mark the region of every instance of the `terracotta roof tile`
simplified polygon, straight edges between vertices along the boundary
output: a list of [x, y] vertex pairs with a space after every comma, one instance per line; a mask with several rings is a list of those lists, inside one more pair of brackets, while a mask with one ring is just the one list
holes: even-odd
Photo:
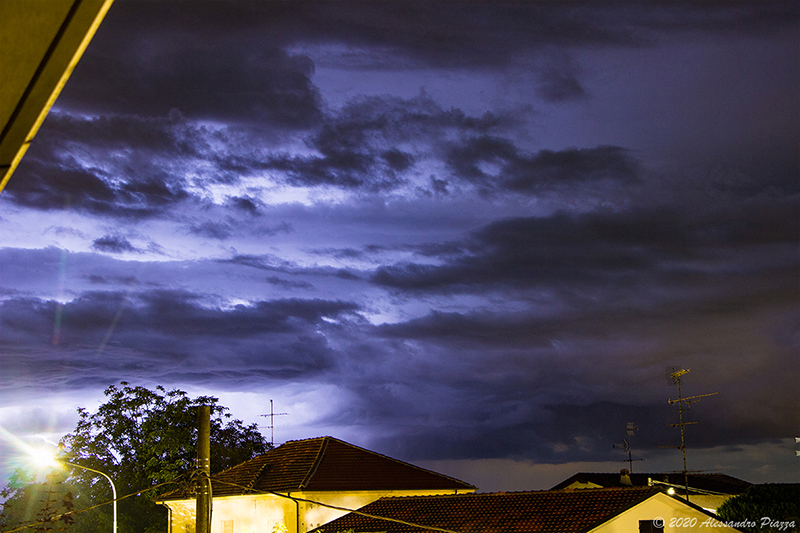
[[[290, 441], [264, 454], [212, 476], [212, 492], [215, 497], [243, 494], [262, 491], [284, 492], [293, 491], [383, 490], [475, 490], [472, 485], [353, 445], [331, 437], [320, 437], [310, 439]], [[174, 491], [163, 496], [164, 500], [189, 498], [188, 491]]]
[[[494, 533], [562, 533], [586, 531], [662, 491], [654, 488], [630, 488], [626, 489], [599, 489], [591, 491], [547, 491], [382, 498], [361, 508], [360, 512], [402, 520], [413, 523], [465, 532]], [[426, 530], [408, 525], [372, 518], [351, 513], [322, 526], [315, 531], [337, 532], [352, 529], [356, 532], [420, 533]]]
[[[693, 488], [725, 494], [740, 494], [750, 487], [751, 483], [720, 473], [689, 473], [688, 478], [690, 489]], [[620, 473], [592, 473], [580, 472], [555, 486], [550, 490], [561, 490], [576, 482], [585, 483], [589, 482], [607, 488], [623, 486], [620, 481]], [[648, 486], [648, 479], [679, 486], [684, 484], [683, 473], [631, 473], [629, 477], [633, 486]]]

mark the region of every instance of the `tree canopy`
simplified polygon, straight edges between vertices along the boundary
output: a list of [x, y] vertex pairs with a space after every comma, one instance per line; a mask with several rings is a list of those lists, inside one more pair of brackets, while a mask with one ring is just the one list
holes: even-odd
[[737, 527], [745, 531], [756, 532], [787, 531], [796, 531], [800, 522], [800, 484], [765, 484], [751, 486], [742, 494], [725, 501], [717, 510], [718, 516], [725, 522], [738, 523]]
[[[74, 430], [60, 439], [61, 460], [104, 472], [114, 480], [118, 497], [118, 531], [122, 533], [166, 531], [167, 510], [153, 502], [156, 496], [176, 487], [176, 483], [188, 483], [196, 458], [197, 411], [200, 405], [211, 405], [211, 464], [212, 474], [266, 452], [270, 447], [255, 425], [247, 425], [235, 418], [214, 397], [202, 396], [192, 399], [182, 390], [167, 390], [160, 386], [152, 390], [122, 382], [119, 387], [112, 385], [105, 390], [106, 401], [94, 412], [78, 407], [79, 420]], [[5, 531], [15, 525], [34, 521], [44, 513], [59, 514], [71, 505], [77, 510], [112, 500], [110, 484], [101, 476], [81, 468], [69, 468], [61, 476], [53, 475], [44, 483], [36, 483], [23, 472], [18, 472], [4, 489], [5, 501], [0, 523]], [[75, 521], [68, 530], [78, 532], [95, 532], [111, 526], [112, 505], [104, 505], [87, 512], [67, 516]], [[51, 523], [38, 526], [39, 530], [49, 530], [56, 526]]]

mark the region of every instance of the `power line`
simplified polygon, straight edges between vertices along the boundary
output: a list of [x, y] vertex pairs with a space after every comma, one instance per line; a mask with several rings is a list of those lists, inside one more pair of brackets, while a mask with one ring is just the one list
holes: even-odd
[[70, 511], [56, 515], [40, 520], [32, 522], [10, 529], [0, 531], [0, 533], [14, 533], [20, 531], [39, 525], [55, 522], [62, 519], [89, 511], [99, 507], [121, 501], [134, 496], [140, 495], [144, 492], [150, 491], [166, 485], [176, 484], [180, 482], [181, 478], [189, 476], [191, 474], [183, 474], [172, 480], [125, 495], [121, 497], [103, 502], [80, 510]]
[[431, 531], [439, 531], [445, 533], [462, 533], [458, 531], [434, 526], [429, 526], [406, 521], [402, 520], [363, 512], [359, 510], [338, 506], [304, 498], [300, 498], [268, 490], [261, 490], [243, 486], [235, 483], [227, 482], [216, 480], [219, 483], [244, 489], [253, 492], [269, 494], [288, 499], [298, 502], [309, 503], [337, 510], [351, 513], [370, 518], [397, 523]]

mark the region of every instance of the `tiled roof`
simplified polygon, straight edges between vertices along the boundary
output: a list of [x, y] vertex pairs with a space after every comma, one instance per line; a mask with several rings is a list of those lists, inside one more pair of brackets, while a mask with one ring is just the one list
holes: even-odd
[[[472, 485], [353, 445], [331, 437], [315, 438], [288, 442], [266, 453], [212, 476], [212, 492], [214, 497], [244, 494], [251, 492], [269, 491], [278, 492], [296, 491], [385, 490], [476, 490]], [[190, 496], [186, 491], [176, 491], [163, 496], [163, 499], [184, 499]]]
[[[751, 486], [751, 483], [720, 473], [689, 473], [688, 482], [690, 488], [719, 493], [736, 495], [742, 493]], [[550, 490], [562, 490], [574, 483], [591, 483], [605, 487], [623, 487], [620, 473], [587, 473], [583, 472], [576, 474], [555, 486]], [[682, 473], [631, 473], [629, 477], [633, 486], [648, 486], [648, 479], [672, 485], [683, 486], [684, 480]]]
[[[363, 513], [406, 521], [427, 526], [473, 533], [576, 533], [586, 531], [662, 491], [655, 488], [631, 488], [627, 489], [600, 489], [589, 491], [546, 491], [382, 498], [359, 509]], [[421, 533], [427, 530], [408, 525], [350, 513], [312, 531], [330, 533], [352, 529], [356, 532]]]

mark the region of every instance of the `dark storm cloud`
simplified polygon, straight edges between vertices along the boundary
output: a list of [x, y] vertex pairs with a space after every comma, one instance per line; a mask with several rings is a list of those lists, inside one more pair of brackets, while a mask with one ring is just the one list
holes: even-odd
[[[62, 248], [1, 249], [0, 328], [3, 391], [101, 388], [121, 379], [196, 385], [263, 396], [264, 386], [293, 390], [319, 414], [296, 430], [310, 437], [321, 427], [345, 428], [389, 455], [410, 459], [519, 458], [552, 463], [622, 460], [610, 446], [624, 437], [624, 422], [637, 421], [644, 454], [677, 442], [663, 372], [667, 364], [693, 368], [684, 393], [721, 392], [694, 411], [701, 423], [694, 446], [745, 445], [787, 435], [796, 425], [800, 211], [796, 120], [775, 121], [777, 109], [795, 117], [797, 74], [771, 65], [794, 65], [798, 16], [797, 2], [685, 4], [379, 1], [229, 2], [117, 0], [2, 198], [17, 205], [2, 217], [10, 228], [19, 212], [33, 220], [32, 210], [74, 210], [40, 234]], [[760, 70], [729, 58], [761, 47], [767, 52]], [[314, 188], [304, 205], [276, 205], [295, 194], [289, 187]], [[688, 68], [664, 69], [659, 61], [678, 50]], [[696, 71], [718, 57], [724, 74]], [[67, 250], [81, 243], [95, 254]]]
[[54, 165], [29, 158], [20, 167], [15, 179], [6, 187], [6, 191], [12, 201], [22, 206], [45, 210], [74, 209], [96, 215], [138, 219], [152, 217], [163, 213], [168, 208], [189, 197], [179, 184], [170, 183], [171, 179], [160, 181], [154, 176], [140, 182], [115, 183], [104, 171], [98, 168], [87, 169], [73, 160], [62, 165]]
[[396, 188], [405, 181], [402, 173], [411, 170], [419, 156], [398, 146], [411, 145], [425, 156], [432, 156], [426, 143], [443, 144], [447, 134], [453, 132], [461, 136], [507, 130], [519, 121], [509, 115], [500, 115], [488, 112], [478, 117], [469, 116], [459, 109], [445, 110], [424, 93], [415, 98], [405, 99], [386, 96], [353, 99], [338, 112], [327, 117], [322, 124], [305, 142], [320, 155], [279, 155], [262, 162], [238, 162], [239, 168], [256, 168], [277, 170], [286, 174], [288, 183], [299, 186], [331, 185], [346, 189], [386, 190]]
[[[114, 292], [88, 292], [64, 304], [34, 299], [10, 299], [0, 303], [0, 344], [7, 347], [8, 379], [38, 363], [47, 364], [53, 375], [47, 378], [58, 380], [66, 369], [93, 366], [101, 352], [113, 355], [114, 363], [103, 363], [91, 372], [107, 383], [127, 374], [148, 378], [176, 364], [194, 360], [207, 371], [217, 372], [217, 367], [232, 376], [260, 375], [278, 378], [317, 373], [333, 366], [336, 355], [316, 329], [328, 319], [346, 318], [359, 311], [353, 303], [321, 300], [276, 300], [226, 309], [203, 306], [199, 295], [177, 291], [151, 291], [127, 295]], [[192, 376], [190, 365], [184, 369], [169, 368], [174, 375]], [[22, 346], [27, 347], [28, 361], [14, 359]]]
[[60, 113], [53, 113], [39, 132], [36, 146], [21, 163], [14, 180], [10, 181], [5, 191], [11, 201], [23, 206], [44, 210], [74, 209], [95, 215], [139, 219], [161, 215], [169, 208], [189, 198], [182, 178], [164, 170], [158, 156], [179, 157], [193, 155], [201, 137], [195, 131], [169, 119], [157, 120], [145, 120], [134, 117], [90, 118], [79, 118]]
[[95, 251], [116, 253], [129, 252], [136, 252], [137, 250], [125, 237], [118, 235], [107, 235], [94, 240], [92, 247]]
[[[508, 64], [521, 51], [557, 42], [608, 44], [629, 43], [632, 39], [631, 31], [612, 25], [607, 14], [591, 19], [592, 10], [577, 8], [547, 8], [537, 5], [509, 3], [476, 2], [460, 5], [455, 9], [448, 3], [413, 1], [409, 2], [385, 2], [341, 4], [334, 2], [319, 2], [305, 16], [320, 27], [320, 34], [328, 39], [357, 45], [389, 48], [393, 54], [407, 58], [409, 68], [420, 66], [469, 68], [476, 67], [498, 68]], [[397, 64], [383, 63], [374, 60], [367, 65], [371, 68], [398, 68]]]
[[228, 203], [238, 210], [242, 211], [254, 216], [257, 216], [261, 214], [260, 210], [263, 209], [264, 205], [260, 200], [249, 197], [234, 197], [229, 198]]
[[[684, 384], [684, 394], [720, 393], [693, 410], [691, 420], [701, 420], [701, 430], [692, 436], [692, 447], [747, 444], [779, 437], [795, 424], [793, 397], [798, 327], [797, 294], [787, 289], [797, 283], [796, 268], [768, 291], [753, 295], [746, 303], [724, 298], [699, 304], [689, 293], [681, 302], [647, 301], [621, 305], [613, 298], [588, 307], [579, 302], [562, 302], [556, 314], [543, 312], [533, 301], [530, 313], [476, 310], [468, 314], [438, 313], [423, 318], [376, 328], [389, 342], [360, 347], [349, 380], [357, 401], [341, 416], [368, 425], [379, 425], [385, 420], [393, 420], [389, 436], [380, 438], [381, 445], [407, 458], [484, 458], [518, 456], [542, 462], [609, 461], [611, 444], [623, 437], [624, 423], [633, 420], [641, 425], [640, 450], [658, 455], [658, 446], [675, 444], [678, 435], [668, 425], [676, 422], [678, 412], [665, 401], [677, 393], [664, 380], [665, 363], [695, 369]], [[384, 367], [379, 380], [375, 369], [364, 371], [366, 359]]]
[[[191, 200], [198, 204], [205, 201], [189, 190], [185, 175], [191, 175], [197, 165], [207, 165], [215, 156], [211, 144], [240, 143], [240, 133], [230, 131], [228, 136], [188, 121], [174, 114], [159, 118], [144, 118], [131, 115], [90, 117], [74, 116], [62, 112], [51, 113], [38, 134], [36, 144], [21, 163], [14, 180], [10, 181], [6, 191], [9, 199], [17, 204], [42, 210], [69, 209], [106, 217], [141, 219], [168, 216], [182, 203]], [[229, 204], [236, 211], [258, 214], [259, 202], [246, 196], [230, 199]], [[231, 181], [226, 173], [211, 166], [205, 181]]]
[[[361, 277], [346, 269], [340, 269], [332, 267], [305, 267], [293, 262], [285, 260], [271, 254], [255, 255], [240, 254], [227, 259], [215, 260], [218, 264], [239, 266], [280, 274], [287, 277], [318, 276], [323, 279], [330, 278], [352, 281], [361, 281]], [[292, 289], [308, 289], [319, 286], [302, 279], [288, 280], [281, 276], [273, 275], [262, 279], [271, 285]], [[319, 254], [328, 256], [335, 255], [339, 252], [329, 250]]]
[[[455, 9], [447, 2], [318, 2], [298, 4], [291, 2], [131, 2], [117, 2], [94, 38], [101, 45], [89, 47], [58, 103], [65, 108], [97, 112], [163, 116], [175, 107], [189, 117], [306, 128], [321, 117], [320, 95], [310, 79], [315, 66], [307, 56], [287, 52], [292, 46], [338, 44], [362, 50], [372, 50], [371, 54], [346, 54], [332, 60], [340, 66], [362, 68], [442, 67], [447, 68], [499, 68], [532, 51], [551, 58], [552, 46], [641, 46], [659, 40], [667, 28], [672, 32], [722, 31], [743, 34], [764, 34], [792, 24], [798, 14], [792, 2], [757, 3], [692, 7], [618, 5], [616, 9], [588, 4], [545, 5], [470, 1]], [[545, 61], [538, 90], [547, 101], [563, 101], [582, 97], [586, 93], [579, 78], [579, 68], [559, 58]]]
[[[446, 161], [451, 168], [454, 176], [474, 182], [485, 188], [507, 188], [511, 190], [534, 192], [551, 189], [560, 185], [604, 180], [610, 180], [632, 185], [638, 181], [637, 164], [622, 147], [602, 146], [590, 149], [571, 148], [559, 151], [543, 150], [530, 157], [523, 156], [511, 141], [500, 137], [480, 136], [450, 148]], [[482, 164], [494, 167], [491, 173], [481, 169]]]
[[92, 274], [85, 277], [92, 285], [112, 285], [131, 286], [135, 286], [139, 284], [139, 280], [133, 276], [108, 276]]
[[[42, 128], [35, 147], [21, 166], [7, 193], [15, 203], [44, 210], [69, 208], [98, 215], [140, 219], [168, 216], [179, 203], [191, 200], [198, 204], [206, 202], [197, 191], [215, 183], [235, 184], [241, 176], [271, 174], [269, 179], [297, 186], [328, 186], [377, 192], [395, 189], [405, 184], [421, 162], [442, 157], [452, 172], [451, 180], [474, 184], [483, 191], [501, 190], [530, 194], [558, 188], [574, 182], [612, 181], [630, 185], [638, 180], [638, 163], [622, 148], [609, 146], [525, 154], [506, 136], [521, 125], [520, 117], [507, 112], [471, 116], [456, 108], [444, 109], [424, 93], [410, 100], [388, 96], [354, 98], [339, 111], [321, 117], [319, 126], [311, 129], [305, 142], [315, 155], [287, 154], [265, 148], [266, 137], [256, 131], [231, 128], [213, 129], [187, 120], [175, 111], [164, 117], [113, 116], [81, 117], [55, 112]], [[200, 222], [190, 225], [191, 233], [226, 240], [232, 233], [226, 222]], [[257, 215], [264, 211], [262, 202], [249, 196], [231, 197], [226, 205], [235, 211]], [[431, 188], [440, 196], [447, 193], [447, 181], [431, 177]]]
[[712, 31], [740, 34], [768, 34], [797, 20], [797, 7], [790, 2], [720, 4], [693, 6], [619, 4], [600, 7], [585, 3], [547, 4], [480, 2], [461, 3], [455, 10], [449, 2], [406, 1], [352, 2], [146, 2], [117, 2], [95, 36], [98, 46], [89, 47], [58, 103], [65, 108], [104, 113], [120, 113], [163, 116], [175, 107], [188, 117], [306, 128], [321, 118], [321, 98], [311, 79], [315, 65], [305, 54], [288, 52], [295, 46], [343, 45], [343, 52], [322, 54], [322, 61], [349, 69], [456, 68], [500, 69], [527, 55], [537, 54], [546, 59], [541, 66], [539, 93], [547, 101], [567, 101], [585, 97], [586, 91], [580, 79], [580, 70], [563, 52], [553, 57], [552, 48], [646, 46], [670, 33]]
[[93, 213], [102, 214], [111, 212], [116, 195], [111, 186], [94, 172], [86, 170], [76, 163], [67, 168], [44, 164], [29, 158], [22, 163], [14, 180], [10, 181], [5, 190], [13, 202], [23, 206], [46, 210], [67, 208], [74, 204], [79, 209], [86, 210]]
[[[524, 346], [531, 347], [549, 345], [565, 325], [562, 320], [525, 317], [492, 316], [485, 314], [467, 314], [434, 312], [424, 317], [410, 320], [403, 323], [379, 326], [378, 330], [379, 334], [394, 338], [423, 340], [454, 345], [479, 345], [496, 348], [502, 346]], [[579, 322], [578, 317], [572, 316], [570, 322]]]
[[314, 122], [319, 115], [319, 95], [310, 80], [315, 65], [306, 56], [289, 54], [273, 41], [273, 36], [254, 26], [253, 21], [241, 19], [242, 26], [235, 28], [225, 23], [232, 11], [227, 6], [190, 2], [166, 2], [148, 3], [145, 7], [120, 2], [108, 15], [94, 39], [103, 45], [90, 48], [78, 66], [68, 87], [59, 99], [59, 106], [68, 109], [96, 113], [119, 113], [149, 116], [165, 116], [172, 108], [191, 118], [269, 124], [276, 126], [304, 127]]
[[198, 304], [196, 295], [170, 291], [148, 293], [141, 297], [143, 305], [142, 311], [134, 319], [139, 325], [168, 333], [226, 337], [231, 335], [242, 336], [255, 335], [267, 332], [291, 332], [298, 331], [306, 325], [319, 323], [323, 317], [333, 318], [357, 312], [358, 308], [354, 303], [317, 300], [277, 300], [266, 302], [261, 302], [249, 307], [239, 305], [228, 311], [204, 308]]
[[[103, 216], [140, 219], [170, 216], [181, 202], [206, 203], [200, 191], [216, 183], [235, 185], [242, 176], [257, 176], [269, 172], [271, 180], [295, 186], [328, 186], [377, 192], [394, 189], [404, 184], [420, 159], [435, 158], [450, 151], [451, 164], [459, 169], [475, 165], [492, 154], [469, 155], [467, 148], [450, 148], [446, 137], [458, 136], [464, 145], [477, 149], [479, 141], [472, 138], [511, 131], [521, 123], [515, 116], [487, 112], [480, 116], [470, 116], [458, 109], [444, 109], [424, 93], [415, 98], [371, 97], [353, 99], [339, 111], [327, 115], [307, 134], [306, 143], [317, 155], [295, 155], [269, 149], [269, 139], [257, 131], [230, 127], [214, 129], [187, 120], [174, 112], [165, 117], [114, 116], [82, 117], [56, 112], [45, 123], [35, 144], [7, 189], [8, 197], [17, 204], [44, 210], [67, 208]], [[507, 171], [521, 175], [510, 186], [523, 191], [527, 186], [524, 174], [532, 164], [541, 175], [555, 172], [552, 168], [543, 169], [519, 154], [511, 142], [496, 136], [496, 140], [509, 144]], [[225, 206], [242, 214], [258, 215], [264, 212], [264, 202], [251, 196], [232, 196]], [[189, 226], [192, 233], [223, 240], [231, 234], [226, 222], [198, 222]], [[624, 154], [609, 154], [597, 164], [609, 166]], [[599, 149], [577, 152], [585, 158], [598, 158]], [[441, 193], [446, 191], [446, 184], [438, 179], [432, 186]], [[460, 163], [451, 162], [459, 157], [471, 160]], [[573, 169], [591, 174], [589, 167]], [[594, 174], [612, 171], [593, 168]]]
[[265, 278], [266, 282], [272, 285], [278, 286], [289, 289], [311, 289], [315, 287], [312, 284], [307, 282], [297, 281], [288, 280], [274, 276], [272, 276]]
[[255, 255], [241, 254], [225, 260], [219, 260], [220, 262], [234, 264], [262, 270], [286, 272], [298, 267], [293, 263], [272, 255]]
[[178, 291], [152, 291], [128, 296], [114, 292], [88, 292], [65, 304], [33, 299], [10, 299], [2, 303], [2, 322], [4, 334], [12, 332], [42, 332], [52, 328], [56, 307], [64, 317], [62, 324], [64, 337], [69, 338], [73, 331], [77, 342], [83, 342], [81, 335], [102, 333], [120, 308], [124, 306], [126, 312], [115, 328], [120, 335], [139, 331], [151, 331], [178, 336], [225, 337], [229, 336], [244, 337], [270, 333], [283, 333], [298, 332], [311, 325], [319, 323], [323, 317], [332, 319], [356, 313], [359, 307], [352, 303], [318, 300], [278, 300], [258, 303], [249, 307], [240, 305], [228, 310], [201, 306], [199, 295]]
[[[509, 457], [521, 459], [535, 457], [537, 463], [546, 463], [623, 461], [626, 454], [613, 449], [614, 444], [621, 448], [623, 439], [629, 439], [625, 432], [626, 423], [634, 420], [639, 428], [633, 440], [634, 456], [646, 461], [667, 455], [661, 447], [677, 447], [680, 443], [680, 433], [669, 425], [677, 423], [677, 409], [664, 402], [660, 405], [642, 406], [609, 402], [598, 402], [585, 405], [544, 405], [541, 418], [535, 421], [512, 424], [492, 424], [491, 419], [502, 419], [504, 412], [519, 407], [499, 404], [493, 410], [481, 409], [451, 425], [440, 427], [410, 425], [406, 430], [409, 436], [378, 440], [380, 448], [411, 459], [475, 459]], [[749, 428], [720, 424], [712, 414], [712, 401], [726, 402], [725, 398], [707, 398], [704, 404], [695, 407], [691, 421], [701, 424], [686, 431], [690, 455], [701, 448], [728, 445], [755, 444], [764, 440], [782, 438], [782, 426], [765, 420], [754, 423]], [[676, 396], [675, 391], [657, 383], [652, 387], [667, 396]]]
[[206, 222], [194, 225], [189, 227], [189, 231], [194, 234], [200, 236], [220, 240], [227, 240], [232, 234], [232, 229], [229, 224], [222, 222]]
[[310, 250], [310, 253], [321, 256], [347, 260], [351, 259], [378, 262], [382, 262], [382, 255], [398, 251], [410, 253], [416, 256], [430, 258], [458, 257], [463, 255], [468, 251], [464, 243], [454, 242], [447, 242], [443, 243], [413, 244], [385, 245], [376, 245], [372, 244], [357, 248], [350, 247], [344, 248], [325, 248]]
[[649, 406], [645, 407], [604, 402], [588, 405], [568, 405], [544, 406], [536, 421], [522, 421], [511, 425], [492, 422], [501, 420], [515, 411], [524, 410], [517, 402], [499, 403], [494, 406], [481, 406], [453, 424], [440, 427], [410, 426], [408, 438], [379, 439], [380, 447], [411, 459], [478, 459], [504, 457], [525, 459], [536, 456], [536, 462], [541, 464], [580, 461], [598, 461], [621, 460], [623, 454], [613, 450], [613, 444], [621, 444], [626, 435], [624, 429], [626, 423], [632, 420], [646, 421], [640, 424], [635, 443], [637, 457], [663, 444], [672, 444], [675, 440], [675, 431], [667, 426], [672, 420], [667, 406]]
[[540, 75], [540, 84], [537, 89], [538, 94], [546, 101], [551, 103], [566, 102], [583, 99], [588, 95], [579, 79], [580, 73], [580, 66], [570, 57], [563, 53], [555, 57], [549, 58]]
[[[371, 97], [351, 100], [341, 111], [326, 118], [320, 128], [308, 138], [307, 144], [320, 155], [275, 155], [265, 160], [234, 156], [219, 160], [220, 168], [246, 173], [269, 169], [283, 173], [290, 184], [297, 186], [331, 185], [345, 189], [360, 189], [378, 191], [395, 189], [406, 181], [404, 173], [415, 169], [417, 163], [428, 158], [443, 158], [450, 170], [452, 179], [472, 184], [484, 191], [510, 191], [528, 194], [551, 190], [578, 183], [606, 181], [629, 185], [639, 182], [639, 163], [622, 147], [570, 148], [558, 151], [543, 150], [533, 155], [525, 155], [506, 135], [519, 125], [519, 118], [506, 114], [485, 113], [481, 116], [470, 116], [455, 108], [445, 110], [423, 93], [415, 98]], [[447, 182], [433, 177], [430, 185], [439, 195], [447, 192]]]
[[[354, 46], [388, 50], [387, 54], [376, 53], [369, 56], [342, 53], [338, 64], [352, 68], [395, 69], [404, 67], [497, 68], [507, 66], [520, 55], [557, 46], [564, 48], [572, 46], [644, 46], [662, 37], [665, 28], [673, 32], [723, 32], [737, 34], [765, 34], [790, 26], [797, 17], [797, 9], [793, 2], [714, 4], [694, 6], [618, 4], [597, 6], [590, 3], [544, 4], [509, 2], [459, 2], [456, 9], [451, 2], [412, 1], [357, 2], [316, 2], [287, 8], [287, 4], [278, 3], [271, 6], [276, 26], [286, 18], [298, 40], [309, 42], [339, 42]], [[406, 60], [399, 63], [398, 56]]]
[[713, 260], [712, 248], [719, 250], [714, 262], [723, 273], [726, 263], [737, 264], [740, 260], [734, 255], [726, 259], [724, 253], [732, 247], [764, 245], [770, 243], [789, 245], [798, 238], [800, 213], [796, 197], [748, 202], [696, 216], [676, 209], [638, 210], [571, 215], [561, 212], [548, 217], [517, 218], [495, 222], [474, 233], [465, 246], [471, 253], [447, 258], [442, 266], [409, 263], [380, 267], [372, 278], [375, 283], [403, 290], [440, 291], [463, 291], [507, 285], [522, 288], [567, 283], [589, 284], [604, 283], [625, 285], [646, 275], [664, 276], [669, 270], [691, 279], [688, 271], [681, 274], [679, 269], [665, 267], [669, 262], [687, 260]]
[[[433, 312], [425, 316], [394, 324], [386, 324], [376, 327], [375, 335], [383, 338], [419, 341], [455, 352], [462, 350], [486, 350], [488, 361], [494, 357], [492, 353], [524, 350], [547, 349], [563, 341], [575, 343], [584, 341], [587, 347], [598, 342], [597, 353], [603, 351], [599, 344], [619, 338], [633, 339], [646, 333], [652, 338], [664, 335], [658, 329], [659, 324], [668, 323], [675, 330], [681, 329], [683, 324], [700, 324], [729, 320], [735, 322], [762, 313], [774, 315], [770, 333], [762, 333], [771, 344], [789, 352], [794, 341], [788, 340], [786, 331], [791, 331], [797, 317], [791, 310], [797, 303], [797, 296], [787, 289], [798, 280], [793, 268], [771, 273], [775, 279], [768, 283], [755, 282], [742, 276], [717, 276], [715, 291], [694, 289], [702, 280], [686, 280], [687, 286], [682, 288], [692, 296], [662, 298], [651, 288], [636, 287], [640, 298], [608, 296], [596, 289], [582, 298], [577, 296], [562, 300], [558, 308], [547, 313], [536, 308], [546, 308], [546, 301], [530, 301], [530, 311], [503, 312], [477, 311], [465, 313], [449, 312]], [[671, 342], [675, 357], [685, 357], [692, 347], [677, 349], [677, 342]], [[722, 293], [720, 288], [736, 283], [742, 285], [737, 292]], [[718, 343], [717, 350], [724, 344], [714, 338], [707, 349]], [[695, 340], [694, 349], [701, 351], [700, 341]], [[713, 338], [710, 324], [707, 336]]]
[[73, 115], [63, 112], [54, 112], [50, 113], [42, 129], [37, 135], [37, 145], [44, 145], [51, 155], [61, 155], [74, 149], [77, 155], [92, 154], [88, 147], [92, 147], [96, 150], [105, 150], [116, 154], [135, 153], [142, 155], [142, 161], [153, 155], [169, 154], [173, 158], [178, 158], [195, 156], [209, 148], [209, 138], [213, 136], [208, 129], [186, 120], [174, 110], [157, 117], [143, 117], [131, 114], [122, 114], [91, 116]]

